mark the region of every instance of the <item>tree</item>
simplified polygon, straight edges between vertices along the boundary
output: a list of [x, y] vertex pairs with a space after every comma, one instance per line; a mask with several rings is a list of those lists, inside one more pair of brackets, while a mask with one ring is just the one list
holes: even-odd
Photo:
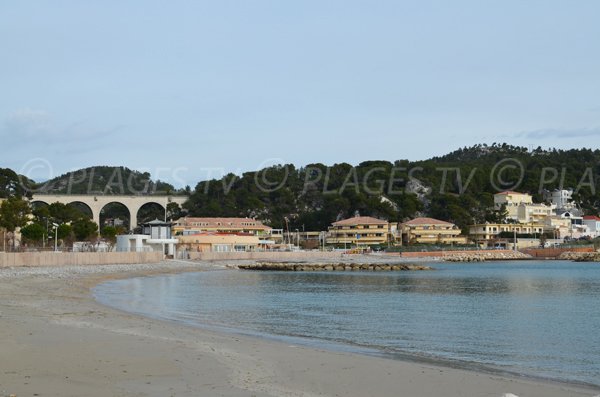
[[[29, 214], [32, 212], [28, 202], [20, 198], [15, 197], [11, 197], [0, 204], [0, 227], [13, 234], [13, 237], [16, 229], [25, 226], [29, 220]], [[12, 247], [15, 248], [16, 242], [14, 237], [12, 240]]]
[[37, 243], [43, 240], [45, 233], [45, 228], [41, 225], [37, 223], [33, 223], [23, 227], [20, 231], [23, 239], [29, 242]]
[[183, 216], [183, 212], [182, 209], [178, 203], [172, 202], [167, 204], [167, 218], [169, 221], [176, 220]]
[[29, 214], [32, 212], [28, 202], [22, 199], [14, 197], [12, 197], [0, 203], [0, 226], [10, 232], [14, 232], [18, 228], [25, 226], [29, 220]]
[[101, 231], [101, 236], [106, 239], [114, 243], [116, 239], [117, 232], [117, 228], [113, 226], [105, 226]]
[[68, 224], [62, 224], [58, 226], [57, 234], [57, 238], [63, 240], [68, 238], [71, 237], [72, 233], [73, 233], [72, 226]]
[[81, 218], [72, 223], [73, 232], [77, 240], [82, 241], [94, 239], [97, 237], [98, 225], [94, 222], [85, 218]]
[[30, 190], [33, 182], [24, 176], [20, 175], [9, 169], [5, 168], [0, 168], [0, 198], [4, 198], [15, 197], [19, 198], [30, 195]]

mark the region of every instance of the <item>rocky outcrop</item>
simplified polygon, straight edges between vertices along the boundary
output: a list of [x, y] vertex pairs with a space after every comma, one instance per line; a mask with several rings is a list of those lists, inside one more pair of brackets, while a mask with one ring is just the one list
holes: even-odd
[[516, 260], [529, 259], [533, 258], [530, 255], [522, 253], [518, 251], [480, 251], [482, 252], [464, 254], [457, 252], [456, 254], [448, 255], [443, 258], [445, 261], [454, 262], [481, 262], [489, 260]]
[[566, 260], [570, 260], [578, 262], [600, 262], [600, 252], [565, 252], [560, 254], [557, 259]]
[[277, 262], [257, 262], [249, 264], [238, 264], [237, 268], [244, 270], [279, 271], [405, 271], [428, 270], [434, 270], [428, 266], [410, 264], [397, 264], [365, 263], [311, 263]]

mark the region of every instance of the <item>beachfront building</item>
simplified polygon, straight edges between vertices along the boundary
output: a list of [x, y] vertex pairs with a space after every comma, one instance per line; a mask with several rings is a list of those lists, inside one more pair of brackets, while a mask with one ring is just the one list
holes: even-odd
[[541, 235], [545, 230], [544, 224], [534, 223], [515, 223], [511, 224], [487, 223], [482, 224], [476, 224], [469, 226], [469, 236], [478, 244], [485, 244], [490, 245], [500, 238], [500, 233], [510, 233], [511, 235], [528, 234], [536, 237]]
[[556, 239], [563, 238], [570, 235], [571, 231], [571, 220], [557, 215], [553, 215], [553, 216], [546, 218], [544, 224], [544, 231], [552, 235]]
[[600, 217], [593, 215], [583, 216], [583, 222], [587, 227], [590, 236], [594, 237], [598, 237], [600, 234]]
[[171, 223], [155, 220], [142, 225], [142, 234], [133, 234], [117, 235], [116, 251], [121, 252], [162, 252], [167, 255], [174, 257], [175, 253], [175, 247], [178, 242], [177, 238], [172, 238]]
[[178, 236], [179, 243], [177, 250], [185, 256], [185, 251], [202, 252], [241, 252], [256, 251], [260, 246], [260, 240], [257, 235], [242, 233], [229, 233], [207, 232], [203, 232], [196, 234], [189, 234]]
[[177, 236], [181, 236], [198, 234], [206, 232], [213, 233], [238, 234], [245, 234], [257, 236], [261, 240], [261, 244], [280, 244], [283, 240], [283, 231], [280, 229], [272, 229], [271, 227], [264, 225], [261, 221], [251, 218], [223, 217], [183, 217], [174, 222], [173, 227], [173, 233]]
[[581, 210], [574, 208], [572, 210], [564, 211], [560, 211], [558, 216], [563, 219], [570, 221], [570, 229], [568, 233], [567, 237], [571, 239], [576, 239], [590, 235], [588, 227], [584, 222], [584, 219]]
[[401, 244], [405, 245], [410, 244], [467, 244], [467, 237], [461, 235], [461, 231], [455, 224], [432, 218], [421, 217], [399, 224], [398, 228]]
[[390, 225], [388, 221], [366, 216], [358, 216], [346, 219], [335, 222], [329, 227], [328, 235], [325, 242], [330, 245], [341, 246], [370, 246], [387, 244], [390, 237]]

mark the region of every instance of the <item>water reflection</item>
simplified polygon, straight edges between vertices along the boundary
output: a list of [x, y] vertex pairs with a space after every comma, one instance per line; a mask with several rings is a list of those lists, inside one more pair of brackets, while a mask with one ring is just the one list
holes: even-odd
[[200, 325], [208, 324], [262, 333], [314, 338], [372, 347], [391, 353], [411, 353], [493, 365], [524, 373], [593, 383], [600, 379], [600, 315], [597, 304], [600, 293], [600, 266], [593, 264], [574, 264], [566, 262], [538, 262], [481, 264], [433, 264], [439, 270], [430, 272], [340, 273], [317, 272], [313, 273], [249, 272], [223, 271], [113, 281], [99, 286], [95, 292], [102, 301], [129, 311]]

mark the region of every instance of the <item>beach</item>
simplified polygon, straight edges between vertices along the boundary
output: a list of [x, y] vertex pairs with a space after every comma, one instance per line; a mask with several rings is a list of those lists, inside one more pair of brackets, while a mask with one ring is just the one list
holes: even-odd
[[166, 273], [223, 269], [228, 263], [199, 263], [172, 261], [158, 264], [133, 265], [75, 266], [0, 269], [0, 396], [317, 396], [501, 396], [510, 393], [520, 396], [597, 396], [600, 391], [580, 386], [448, 367], [429, 363], [395, 360], [352, 353], [331, 351], [258, 338], [216, 332], [148, 318], [123, 312], [101, 305], [94, 300], [90, 289], [99, 282], [112, 279]]

